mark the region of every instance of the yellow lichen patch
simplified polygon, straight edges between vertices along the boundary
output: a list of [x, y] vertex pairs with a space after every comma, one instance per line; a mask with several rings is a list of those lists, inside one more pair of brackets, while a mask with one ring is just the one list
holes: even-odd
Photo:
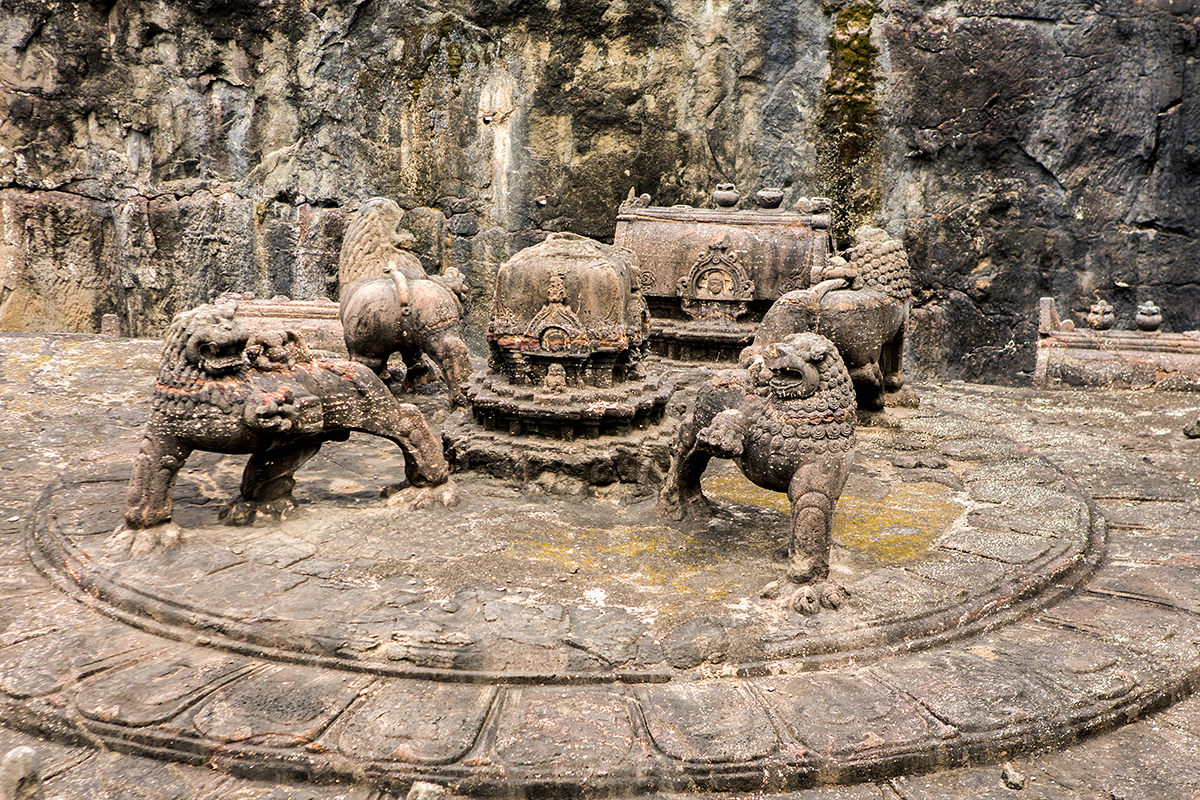
[[664, 526], [641, 526], [617, 525], [609, 529], [589, 528], [573, 528], [559, 521], [527, 532], [523, 538], [524, 557], [557, 564], [561, 566], [585, 569], [599, 569], [602, 565], [627, 560], [640, 565], [642, 573], [652, 569], [654, 579], [665, 580], [669, 571], [651, 566], [661, 564], [677, 564], [681, 543], [685, 548], [694, 543], [691, 539], [676, 543], [672, 537], [677, 537], [671, 529]]
[[521, 559], [548, 564], [571, 573], [586, 574], [590, 580], [599, 580], [611, 590], [615, 584], [623, 584], [625, 592], [634, 592], [626, 599], [654, 596], [658, 615], [669, 617], [684, 610], [675, 598], [688, 598], [687, 607], [693, 607], [698, 602], [718, 605], [740, 588], [728, 579], [713, 579], [722, 569], [709, 557], [696, 555], [705, 549], [697, 540], [665, 525], [615, 525], [610, 528], [572, 528], [560, 523], [552, 523], [524, 533], [520, 547]]
[[721, 603], [728, 599], [731, 593], [744, 589], [730, 581], [700, 587], [687, 587], [680, 582], [680, 589], [688, 589], [697, 594], [702, 602], [713, 604]]
[[953, 499], [951, 490], [942, 484], [930, 482], [901, 482], [893, 485], [885, 498], [876, 500], [843, 494], [835, 511], [833, 531], [834, 539], [844, 547], [862, 552], [886, 563], [907, 561], [923, 555], [934, 541], [963, 513], [963, 506]]
[[521, 558], [550, 563], [568, 570], [596, 570], [600, 568], [601, 560], [594, 557], [594, 550], [587, 541], [579, 542], [586, 530], [575, 529], [552, 517], [537, 520], [538, 526], [512, 532], [520, 538]]
[[523, 554], [523, 558], [552, 564], [570, 570], [596, 571], [602, 567], [601, 561], [593, 557], [588, 549], [571, 546], [566, 542], [533, 541], [524, 543], [525, 550]]
[[784, 513], [790, 513], [790, 505], [786, 493], [776, 492], [761, 488], [747, 480], [739, 471], [728, 471], [715, 474], [706, 474], [702, 480], [702, 486], [705, 496], [717, 502], [724, 501], [776, 509]]
[[[896, 482], [882, 500], [859, 497], [847, 491], [840, 498], [834, 516], [833, 537], [841, 545], [887, 563], [901, 562], [921, 556], [963, 511], [963, 507], [952, 499], [950, 489], [942, 484], [929, 482]], [[790, 514], [790, 506], [786, 493], [769, 491], [756, 486], [735, 470], [704, 476], [702, 483], [706, 497], [718, 502], [731, 502], [768, 508]]]

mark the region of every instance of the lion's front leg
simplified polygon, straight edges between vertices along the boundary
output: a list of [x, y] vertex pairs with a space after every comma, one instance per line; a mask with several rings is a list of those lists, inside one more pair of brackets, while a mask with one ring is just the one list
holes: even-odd
[[701, 478], [712, 457], [734, 459], [741, 456], [744, 449], [747, 424], [744, 414], [734, 409], [726, 409], [716, 414], [707, 425], [702, 426], [694, 415], [681, 430], [677, 457], [673, 460], [659, 497], [658, 505], [659, 513], [671, 519], [680, 520], [706, 515], [711, 512], [710, 503], [702, 492]]
[[675, 451], [658, 497], [657, 508], [659, 514], [672, 520], [683, 520], [708, 513], [709, 505], [701, 489], [701, 478], [711, 458], [711, 454], [698, 444], [698, 436], [702, 426], [693, 413], [681, 426]]
[[405, 471], [409, 486], [390, 487], [384, 491], [388, 506], [414, 510], [440, 505], [448, 508], [457, 505], [460, 499], [457, 490], [449, 479], [449, 468], [440, 443], [434, 435], [417, 407], [411, 404], [397, 404], [397, 423], [394, 429], [400, 435], [390, 437], [400, 445], [405, 457]]
[[792, 526], [787, 576], [795, 588], [783, 598], [789, 608], [807, 614], [816, 613], [821, 607], [835, 609], [848, 597], [848, 592], [841, 586], [829, 580], [829, 561], [832, 542], [831, 534], [834, 510], [848, 476], [851, 457], [849, 451], [819, 456], [798, 468], [789, 485], [788, 491], [792, 514]]
[[679, 455], [673, 460], [658, 496], [657, 509], [661, 516], [678, 521], [706, 515], [710, 512], [710, 505], [701, 488], [699, 478], [703, 473], [710, 458], [706, 452], [693, 450]]
[[711, 458], [739, 458], [744, 450], [747, 426], [745, 414], [737, 409], [744, 397], [745, 388], [742, 383], [729, 377], [735, 372], [719, 374], [722, 381], [719, 385], [709, 384], [699, 392], [693, 409], [680, 429], [674, 456], [658, 498], [658, 513], [670, 519], [680, 520], [707, 515], [712, 510], [702, 491], [701, 479]]
[[151, 431], [146, 434], [135, 462], [127, 493], [127, 506], [123, 524], [119, 526], [106, 544], [105, 550], [111, 554], [143, 555], [159, 547], [166, 549], [175, 546], [180, 541], [180, 529], [172, 522], [173, 506], [171, 495], [179, 471], [192, 451], [191, 447], [172, 436], [160, 436]]
[[222, 509], [220, 516], [228, 525], [242, 526], [252, 524], [260, 511], [281, 518], [297, 506], [292, 494], [296, 482], [293, 474], [306, 462], [318, 453], [323, 439], [307, 439], [295, 444], [276, 449], [255, 451], [248, 460], [243, 473], [239, 498]]
[[884, 399], [883, 376], [877, 361], [872, 361], [867, 363], [849, 368], [849, 374], [853, 382], [856, 393], [857, 406], [860, 411], [875, 412], [884, 410], [885, 406]]
[[440, 367], [449, 393], [451, 404], [454, 408], [465, 407], [467, 403], [462, 391], [462, 386], [470, 377], [472, 370], [468, 348], [456, 329], [444, 329], [436, 334], [426, 337], [423, 342], [423, 348]]

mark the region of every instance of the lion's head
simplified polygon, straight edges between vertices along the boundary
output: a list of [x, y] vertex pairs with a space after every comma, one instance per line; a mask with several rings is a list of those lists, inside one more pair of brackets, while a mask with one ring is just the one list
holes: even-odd
[[770, 396], [782, 400], [803, 400], [819, 394], [826, 396], [831, 408], [848, 406], [854, 403], [853, 388], [843, 361], [835, 346], [826, 338], [810, 331], [791, 335], [764, 348], [751, 367], [758, 385], [766, 387]]
[[411, 253], [404, 252], [413, 246], [414, 240], [410, 232], [399, 227], [405, 213], [397, 203], [387, 198], [375, 197], [366, 201], [352, 220], [346, 232], [339, 258], [339, 284], [344, 287], [362, 279], [381, 276], [389, 266], [399, 263], [420, 264]]
[[182, 362], [209, 376], [216, 377], [237, 373], [246, 366], [245, 349], [250, 334], [235, 317], [236, 304], [221, 305], [204, 305], [177, 315], [166, 335], [163, 354], [163, 368], [178, 368]]

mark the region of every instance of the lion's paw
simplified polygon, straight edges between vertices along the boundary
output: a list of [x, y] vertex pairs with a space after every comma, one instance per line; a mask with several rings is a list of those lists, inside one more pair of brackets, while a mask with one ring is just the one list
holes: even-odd
[[439, 486], [433, 487], [419, 487], [409, 486], [402, 488], [389, 487], [384, 490], [387, 506], [409, 511], [425, 509], [437, 506], [452, 508], [458, 505], [461, 499], [457, 490], [452, 482], [447, 482]]
[[885, 391], [884, 400], [887, 407], [919, 408], [920, 404], [920, 398], [912, 387], [907, 385], [903, 385], [898, 388], [892, 389]]
[[257, 517], [258, 509], [257, 504], [247, 501], [240, 500], [230, 502], [220, 509], [218, 518], [230, 526], [242, 527], [251, 525]]
[[243, 416], [248, 426], [253, 429], [281, 434], [291, 431], [294, 426], [298, 411], [293, 391], [289, 387], [285, 387], [274, 393], [264, 393], [246, 403]]
[[744, 414], [734, 409], [726, 409], [715, 416], [709, 425], [697, 432], [697, 442], [700, 447], [717, 457], [733, 459], [742, 456], [748, 423]]
[[178, 545], [182, 537], [182, 529], [173, 522], [167, 522], [147, 528], [132, 528], [122, 522], [103, 545], [104, 555], [115, 558], [141, 557], [157, 550], [168, 550]]
[[293, 496], [289, 494], [269, 501], [253, 501], [242, 498], [229, 502], [219, 511], [219, 518], [224, 521], [226, 525], [238, 527], [250, 526], [260, 516], [269, 516], [280, 520], [287, 519], [298, 506]]
[[822, 609], [837, 610], [849, 597], [849, 591], [833, 581], [820, 581], [813, 583], [795, 584], [785, 580], [777, 580], [767, 584], [759, 594], [765, 599], [777, 600], [785, 609], [807, 615], [814, 615]]

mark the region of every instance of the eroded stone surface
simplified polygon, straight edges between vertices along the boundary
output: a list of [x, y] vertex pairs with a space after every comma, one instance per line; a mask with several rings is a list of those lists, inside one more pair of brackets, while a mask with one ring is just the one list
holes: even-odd
[[[726, 658], [673, 672], [670, 683], [527, 687], [513, 681], [490, 686], [349, 671], [338, 681], [324, 668], [214, 650], [210, 630], [188, 644], [106, 620], [31, 573], [20, 535], [22, 507], [5, 517], [0, 562], [20, 603], [0, 606], [0, 712], [8, 725], [60, 736], [97, 736], [186, 763], [206, 762], [241, 773], [346, 779], [361, 774], [397, 795], [413, 780], [431, 778], [465, 791], [484, 786], [567, 788], [571, 779], [558, 768], [569, 762], [594, 785], [780, 789], [827, 781], [881, 780], [897, 791], [949, 797], [975, 786], [979, 797], [1003, 796], [1000, 763], [918, 777], [898, 774], [968, 759], [1010, 761], [1031, 786], [1054, 798], [1088, 797], [1088, 791], [1173, 791], [1188, 780], [1153, 775], [1143, 767], [1164, 752], [1189, 753], [1189, 703], [1163, 716], [1156, 732], [1141, 724], [1059, 754], [1013, 756], [1094, 729], [1104, 730], [1172, 700], [1194, 678], [1200, 629], [1190, 598], [1196, 503], [1185, 440], [1155, 417], [1197, 411], [1168, 404], [1140, 409], [1110, 395], [1037, 396], [979, 387], [932, 389], [933, 407], [900, 421], [900, 429], [868, 428], [860, 434], [873, 448], [856, 466], [852, 482], [862, 516], [847, 531], [870, 524], [867, 509], [893, 494], [910, 504], [915, 486], [935, 510], [950, 497], [979, 505], [949, 520], [1018, 537], [1064, 538], [1080, 509], [1046, 460], [1075, 466], [1112, 515], [1110, 554], [1083, 591], [989, 631], [906, 655], [903, 644], [881, 649], [870, 665], [828, 663], [820, 673], [765, 675], [754, 670], [797, 662], [745, 661], [746, 632], [732, 609], [706, 615], [729, 636]], [[726, 508], [711, 529], [685, 532], [702, 545], [682, 583], [649, 571], [646, 580], [667, 586], [660, 629], [639, 619], [626, 571], [678, 559], [678, 539], [636, 536], [636, 502], [624, 528], [607, 524], [617, 506], [596, 498], [535, 519], [548, 536], [551, 570], [537, 571], [527, 562], [508, 589], [501, 572], [478, 572], [485, 582], [429, 604], [423, 581], [452, 585], [454, 530], [431, 536], [449, 518], [433, 511], [420, 561], [380, 530], [363, 538], [370, 558], [328, 558], [326, 549], [346, 531], [318, 509], [345, 513], [360, 505], [376, 527], [389, 513], [378, 498], [388, 461], [371, 463], [372, 447], [348, 443], [346, 464], [314, 464], [300, 510], [323, 531], [316, 541], [289, 543], [285, 523], [233, 530], [206, 526], [237, 482], [238, 465], [208, 456], [181, 483], [181, 519], [204, 536], [183, 546], [228, 553], [219, 572], [248, 567], [303, 576], [279, 598], [331, 581], [296, 605], [296, 624], [318, 624], [324, 604], [354, 630], [324, 640], [361, 648], [385, 633], [395, 653], [415, 652], [422, 636], [464, 611], [508, 632], [489, 641], [499, 661], [534, 643], [529, 634], [548, 624], [577, 626], [580, 661], [601, 672], [624, 653], [647, 654], [674, 630], [700, 648], [708, 623], [687, 626], [675, 603], [703, 596], [711, 561], [723, 552], [745, 574], [757, 547], [766, 555], [780, 514], [768, 501], [718, 478], [710, 491]], [[870, 548], [835, 550], [835, 565], [873, 577], [876, 586], [946, 586], [951, 600], [989, 563], [1022, 580], [1046, 568], [1045, 554], [1019, 564], [919, 543], [924, 534], [906, 521], [896, 526], [887, 570], [873, 564]], [[124, 757], [47, 746], [60, 766], [47, 788], [140, 783], [194, 796], [298, 797], [290, 786], [265, 786]], [[82, 553], [103, 537], [107, 487], [121, 485], [122, 471], [83, 465], [61, 496], [76, 511], [60, 516], [60, 532], [75, 528]], [[24, 436], [51, 446], [34, 452], [28, 474], [48, 482], [57, 465], [45, 452], [89, 453], [92, 441], [67, 441], [52, 414]], [[608, 599], [589, 609], [577, 599], [533, 597], [551, 577], [613, 587]], [[60, 384], [54, 396], [23, 393], [16, 402], [79, 406], [71, 380], [41, 372]], [[913, 468], [954, 472], [965, 490], [903, 480]], [[478, 565], [501, 555], [506, 536], [479, 534], [472, 545]], [[946, 467], [897, 467], [900, 455], [933, 450], [946, 460]], [[180, 559], [182, 588], [207, 579], [201, 559]], [[238, 624], [268, 626], [290, 608], [279, 601]], [[419, 625], [396, 635], [397, 610], [424, 603]], [[881, 788], [822, 788], [798, 796], [847, 799]], [[539, 513], [554, 505], [509, 491], [494, 497]], [[102, 699], [121, 696], [126, 676], [149, 688], [118, 708]], [[5, 435], [36, 424], [26, 408], [4, 417]], [[342, 731], [371, 731], [383, 713], [393, 745]], [[570, 738], [577, 729], [603, 743], [594, 760]], [[427, 640], [430, 663], [462, 642]], [[10, 468], [18, 492], [32, 504], [37, 487]], [[311, 786], [306, 797], [352, 796], [356, 790]], [[1014, 503], [1027, 494], [1028, 505], [1006, 517], [989, 503]], [[817, 640], [830, 630], [796, 628], [792, 635]], [[116, 577], [147, 582], [154, 573], [130, 571]], [[1002, 491], [1007, 482], [1035, 487], [1027, 493]], [[1131, 481], [1122, 491], [1117, 474], [1128, 464]], [[516, 742], [524, 735], [537, 745], [523, 751]], [[987, 687], [971, 685], [972, 675], [987, 676]], [[81, 702], [89, 714], [62, 714]], [[319, 643], [329, 629], [310, 631]]]

